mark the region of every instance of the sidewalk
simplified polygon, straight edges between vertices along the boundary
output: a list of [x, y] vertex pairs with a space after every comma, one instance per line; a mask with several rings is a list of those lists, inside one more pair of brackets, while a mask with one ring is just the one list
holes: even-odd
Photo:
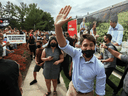
[[[47, 91], [47, 89], [44, 78], [43, 73], [42, 75], [43, 69], [41, 69], [37, 74], [37, 80], [38, 82], [37, 83], [30, 86], [30, 83], [33, 79], [33, 72], [35, 64], [35, 61], [33, 60], [30, 65], [28, 72], [24, 81], [22, 85], [23, 93], [23, 95], [21, 96], [44, 96], [44, 95]], [[57, 89], [57, 96], [66, 96], [67, 89], [66, 88], [62, 77], [60, 75], [60, 82], [62, 83], [58, 84]], [[52, 92], [50, 96], [54, 95], [53, 94], [53, 86], [51, 82], [51, 90]]]

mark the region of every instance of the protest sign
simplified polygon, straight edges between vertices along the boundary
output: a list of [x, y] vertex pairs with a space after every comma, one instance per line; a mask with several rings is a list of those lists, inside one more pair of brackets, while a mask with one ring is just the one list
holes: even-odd
[[13, 44], [16, 43], [26, 43], [26, 35], [24, 34], [22, 35], [6, 35], [7, 37], [7, 41], [10, 42], [11, 45], [13, 42]]
[[75, 19], [76, 20], [72, 20], [68, 22], [68, 32], [70, 36], [74, 36], [75, 33], [77, 36], [77, 20]]

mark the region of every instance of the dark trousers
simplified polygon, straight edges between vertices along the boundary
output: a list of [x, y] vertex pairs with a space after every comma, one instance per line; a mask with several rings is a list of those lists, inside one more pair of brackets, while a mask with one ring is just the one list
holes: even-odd
[[[60, 73], [61, 71], [62, 69], [64, 73], [67, 78], [71, 81], [71, 77], [69, 75], [69, 66], [71, 62], [72, 61], [70, 56], [67, 54], [65, 58], [64, 56], [64, 60], [61, 64]], [[58, 77], [58, 83], [60, 81]], [[59, 73], [59, 78], [60, 76], [60, 75]]]
[[35, 53], [34, 54], [35, 57], [36, 47], [36, 45], [29, 45], [30, 51], [31, 52]]
[[106, 79], [106, 83], [113, 89], [116, 90], [117, 88], [117, 87], [110, 79], [109, 81], [109, 77], [115, 68], [105, 68]]
[[128, 94], [123, 90], [120, 96], [128, 96]]

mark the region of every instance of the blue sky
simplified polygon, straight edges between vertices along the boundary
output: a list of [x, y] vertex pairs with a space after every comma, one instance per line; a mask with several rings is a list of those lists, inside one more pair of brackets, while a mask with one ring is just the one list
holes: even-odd
[[7, 1], [9, 1], [13, 3], [13, 4], [20, 5], [20, 2], [23, 2], [27, 4], [33, 3], [37, 3], [37, 6], [41, 9], [50, 13], [51, 13], [52, 17], [54, 17], [54, 21], [56, 17], [59, 12], [60, 9], [66, 5], [70, 5], [72, 8], [71, 12], [70, 12], [69, 16], [72, 16], [73, 18], [77, 16], [75, 15], [79, 16], [83, 16], [87, 14], [87, 12], [91, 13], [101, 9], [105, 8], [114, 4], [118, 4], [117, 3], [125, 1], [126, 0], [1, 0], [0, 2], [4, 5], [5, 5]]

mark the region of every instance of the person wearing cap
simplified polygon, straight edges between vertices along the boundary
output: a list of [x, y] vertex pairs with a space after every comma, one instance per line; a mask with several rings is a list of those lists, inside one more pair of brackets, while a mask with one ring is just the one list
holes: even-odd
[[115, 45], [118, 50], [121, 48], [121, 45], [123, 37], [123, 33], [124, 29], [122, 25], [118, 23], [118, 16], [116, 15], [114, 15], [110, 17], [110, 26], [108, 30], [107, 34], [111, 34], [112, 38], [112, 42], [114, 46]]
[[34, 59], [35, 57], [36, 45], [36, 41], [33, 36], [33, 34], [28, 35], [30, 36], [28, 40], [28, 49], [30, 49], [30, 52], [31, 60], [33, 60], [33, 53], [34, 55]]
[[22, 92], [23, 93], [21, 85], [22, 83], [22, 76], [19, 70], [19, 63], [18, 65], [15, 61], [11, 60], [4, 59], [2, 58], [3, 52], [3, 48], [1, 44], [0, 45], [0, 96], [21, 96]]

